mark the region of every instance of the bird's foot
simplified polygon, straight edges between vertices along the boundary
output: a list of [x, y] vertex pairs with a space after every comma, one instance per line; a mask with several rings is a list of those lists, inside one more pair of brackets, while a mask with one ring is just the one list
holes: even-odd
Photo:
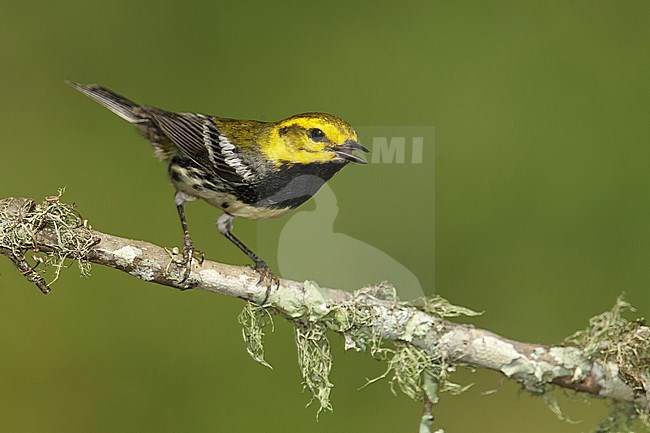
[[203, 251], [197, 250], [190, 244], [186, 244], [183, 249], [181, 261], [180, 259], [179, 264], [184, 266], [181, 282], [185, 282], [189, 276], [191, 272], [192, 262], [193, 258], [197, 260], [199, 265], [202, 265], [205, 259], [205, 254]]
[[254, 269], [260, 276], [260, 277], [257, 283], [257, 287], [265, 287], [266, 289], [265, 296], [262, 302], [262, 305], [266, 304], [273, 288], [274, 285], [277, 289], [279, 286], [279, 277], [274, 274], [268, 266], [263, 260], [256, 261]]
[[[189, 277], [191, 273], [192, 261], [194, 259], [198, 260], [198, 264], [202, 265], [205, 259], [205, 256], [204, 252], [197, 250], [190, 244], [185, 244], [181, 253], [178, 248], [174, 247], [171, 251], [172, 262], [182, 269], [179, 278], [177, 278], [179, 284], [184, 283]], [[186, 287], [181, 287], [181, 290], [186, 290], [192, 287], [188, 286]], [[167, 270], [169, 272], [169, 266]]]

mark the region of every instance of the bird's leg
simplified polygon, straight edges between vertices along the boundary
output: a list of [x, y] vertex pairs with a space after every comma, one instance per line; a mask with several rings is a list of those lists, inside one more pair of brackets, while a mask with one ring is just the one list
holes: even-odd
[[254, 269], [260, 276], [257, 285], [266, 287], [266, 293], [262, 304], [265, 304], [269, 297], [273, 285], [279, 286], [279, 279], [271, 270], [264, 260], [260, 258], [241, 241], [232, 234], [233, 222], [234, 217], [230, 214], [224, 213], [217, 220], [216, 224], [219, 231], [251, 259], [255, 264]]
[[182, 192], [177, 191], [174, 198], [182, 228], [184, 240], [183, 251], [183, 259], [181, 263], [185, 266], [183, 275], [181, 282], [185, 281], [190, 276], [192, 259], [195, 252], [200, 255], [200, 259], [199, 263], [202, 264], [204, 259], [204, 253], [195, 250], [188, 229], [184, 210], [184, 206], [186, 202], [194, 200], [194, 198]]

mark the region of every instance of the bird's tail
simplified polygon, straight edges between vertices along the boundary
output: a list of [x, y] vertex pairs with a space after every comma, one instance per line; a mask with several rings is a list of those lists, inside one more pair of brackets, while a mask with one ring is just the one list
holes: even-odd
[[139, 105], [110, 90], [96, 84], [84, 85], [70, 81], [66, 81], [67, 84], [96, 101], [130, 123], [136, 123], [147, 122], [147, 119], [137, 115], [135, 110]]

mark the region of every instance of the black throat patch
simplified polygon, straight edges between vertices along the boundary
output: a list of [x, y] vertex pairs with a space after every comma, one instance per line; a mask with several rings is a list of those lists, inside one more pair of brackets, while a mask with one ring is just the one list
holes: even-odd
[[347, 164], [346, 162], [336, 162], [301, 164], [293, 164], [284, 166], [271, 172], [254, 187], [254, 199], [249, 203], [255, 207], [276, 208], [296, 208], [313, 196], [322, 186]]

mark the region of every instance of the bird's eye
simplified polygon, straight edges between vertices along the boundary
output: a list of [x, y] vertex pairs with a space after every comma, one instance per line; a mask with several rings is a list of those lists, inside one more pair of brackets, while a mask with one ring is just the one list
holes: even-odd
[[288, 128], [286, 127], [282, 127], [281, 129], [280, 127], [279, 133], [280, 135], [284, 135], [288, 132]]
[[315, 142], [323, 142], [327, 140], [327, 138], [322, 130], [318, 128], [312, 128], [307, 131], [308, 132], [308, 136]]

